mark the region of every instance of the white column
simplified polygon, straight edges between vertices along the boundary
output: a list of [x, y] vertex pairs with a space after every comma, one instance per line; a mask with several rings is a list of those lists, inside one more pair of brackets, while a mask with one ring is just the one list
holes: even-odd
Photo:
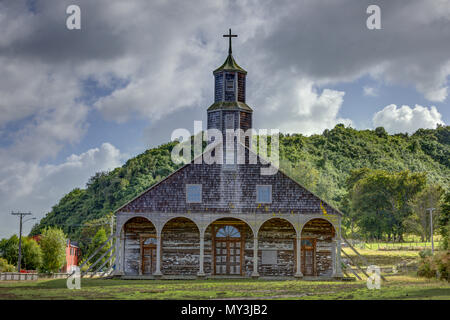
[[295, 277], [300, 278], [304, 277], [301, 271], [301, 235], [297, 234], [296, 241], [296, 249], [297, 261], [296, 272]]
[[120, 238], [120, 247], [119, 251], [120, 251], [119, 269], [122, 274], [125, 274], [125, 243], [126, 239], [125, 238], [125, 234], [122, 232], [121, 231]]
[[200, 247], [199, 266], [199, 271], [197, 275], [198, 276], [200, 277], [205, 276], [204, 269], [204, 236], [205, 230], [201, 230], [200, 233]]
[[332, 243], [331, 249], [332, 263], [332, 275], [333, 277], [337, 276], [337, 272], [336, 267], [337, 266], [336, 259], [336, 238], [333, 238]]
[[259, 277], [258, 268], [258, 234], [255, 234], [254, 237], [253, 263], [253, 268], [252, 277]]
[[157, 258], [156, 265], [156, 269], [154, 273], [152, 274], [155, 276], [161, 276], [162, 274], [160, 268], [161, 268], [160, 264], [161, 260], [161, 231], [159, 230], [157, 230], [157, 237], [156, 260]]
[[337, 240], [337, 249], [336, 256], [337, 254], [336, 265], [336, 274], [338, 277], [342, 277], [342, 272], [341, 255], [341, 242], [340, 233], [339, 236]]
[[121, 244], [122, 238], [121, 240], [121, 235], [120, 231], [118, 231], [116, 232], [115, 241], [116, 241], [115, 246], [116, 244], [115, 253], [115, 267], [114, 274], [116, 274], [117, 275], [122, 273], [121, 258], [122, 256], [121, 251], [122, 247]]

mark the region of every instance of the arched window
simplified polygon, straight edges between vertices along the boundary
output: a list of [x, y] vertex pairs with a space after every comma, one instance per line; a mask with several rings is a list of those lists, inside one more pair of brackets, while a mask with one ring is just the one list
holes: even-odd
[[147, 237], [142, 239], [142, 244], [145, 245], [156, 244], [157, 242], [155, 237]]
[[239, 230], [236, 228], [232, 226], [224, 226], [217, 231], [216, 236], [218, 238], [228, 237], [233, 238], [238, 238], [241, 236]]

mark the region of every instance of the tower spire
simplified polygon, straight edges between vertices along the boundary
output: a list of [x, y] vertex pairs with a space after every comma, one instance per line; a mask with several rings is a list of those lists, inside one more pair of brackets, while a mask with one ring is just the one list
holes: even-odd
[[229, 34], [226, 34], [222, 36], [224, 37], [228, 37], [229, 39], [229, 48], [228, 52], [230, 56], [232, 53], [232, 37], [237, 37], [237, 35], [233, 35], [231, 32], [231, 27], [229, 30]]

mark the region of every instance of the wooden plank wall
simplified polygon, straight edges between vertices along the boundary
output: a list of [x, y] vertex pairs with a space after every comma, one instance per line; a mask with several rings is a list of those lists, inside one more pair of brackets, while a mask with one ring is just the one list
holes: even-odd
[[[296, 240], [296, 234], [294, 229], [290, 223], [284, 220], [278, 219], [271, 219], [262, 225], [258, 235], [259, 245], [258, 271], [261, 276], [292, 276], [296, 273], [294, 244]], [[273, 249], [277, 251], [277, 264], [262, 264], [262, 250], [266, 249]]]
[[139, 234], [151, 234], [156, 236], [156, 230], [152, 223], [147, 220], [146, 218], [137, 217], [130, 220], [125, 224], [124, 231], [124, 243], [125, 253], [124, 270], [125, 274], [135, 275], [139, 275], [140, 251]]
[[332, 276], [332, 241], [335, 234], [334, 228], [332, 226], [328, 221], [321, 219], [315, 219], [308, 222], [304, 227], [302, 231], [302, 237], [311, 237], [316, 239], [316, 271], [318, 276]]
[[166, 275], [195, 275], [199, 272], [200, 236], [197, 226], [190, 220], [183, 218], [177, 218], [169, 221], [164, 227], [162, 233], [162, 255], [161, 272]]

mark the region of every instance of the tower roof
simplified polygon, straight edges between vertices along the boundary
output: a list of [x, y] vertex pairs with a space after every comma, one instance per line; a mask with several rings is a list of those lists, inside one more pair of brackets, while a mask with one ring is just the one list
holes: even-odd
[[237, 71], [246, 74], [247, 72], [238, 65], [235, 61], [232, 55], [232, 44], [231, 40], [233, 37], [237, 37], [237, 35], [233, 35], [231, 31], [231, 29], [229, 29], [229, 34], [226, 34], [222, 36], [229, 39], [229, 43], [228, 56], [223, 64], [212, 73], [215, 73], [222, 70], [233, 71]]
[[220, 101], [212, 104], [206, 111], [221, 110], [225, 109], [230, 110], [241, 110], [249, 112], [253, 112], [253, 110], [246, 104], [242, 102], [238, 101], [232, 101], [228, 102], [224, 101]]
[[214, 69], [214, 73], [224, 70], [231, 71], [236, 71], [241, 72], [246, 74], [247, 72], [237, 64], [233, 57], [231, 53], [229, 53], [229, 54], [225, 61], [220, 67], [215, 70]]

